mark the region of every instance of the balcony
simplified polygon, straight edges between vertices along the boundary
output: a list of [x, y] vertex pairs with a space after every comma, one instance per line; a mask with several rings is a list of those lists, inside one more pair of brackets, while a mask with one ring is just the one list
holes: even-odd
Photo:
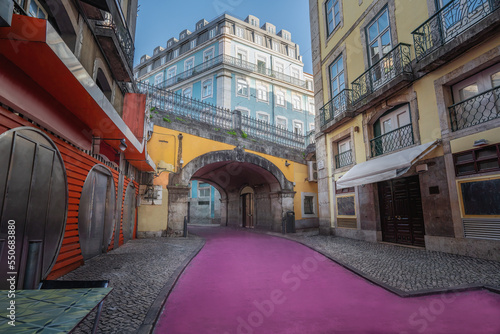
[[351, 109], [352, 90], [348, 89], [344, 89], [327, 103], [322, 107], [320, 109], [320, 119], [321, 131], [326, 132], [331, 130], [339, 126], [354, 117], [354, 113]]
[[348, 150], [348, 151], [343, 152], [335, 156], [335, 161], [337, 170], [339, 168], [340, 168], [351, 165], [353, 163], [352, 156], [352, 150]]
[[449, 107], [449, 112], [452, 131], [456, 131], [490, 121], [496, 119], [500, 119], [500, 86], [498, 86], [481, 94], [455, 104]]
[[371, 102], [377, 101], [393, 93], [401, 88], [401, 83], [407, 82], [411, 82], [413, 78], [413, 72], [411, 62], [411, 45], [400, 43], [376, 63], [351, 83], [353, 104], [356, 104], [357, 109]]
[[259, 67], [257, 64], [252, 63], [227, 55], [219, 55], [192, 68], [177, 75], [167, 79], [157, 86], [160, 88], [166, 88], [172, 86], [189, 78], [209, 70], [219, 65], [229, 65], [249, 72], [256, 73], [288, 83], [299, 87], [306, 88], [306, 82], [297, 78], [266, 68]]
[[382, 135], [374, 138], [370, 140], [371, 152], [371, 156], [374, 157], [406, 147], [413, 145], [414, 143], [413, 131], [412, 124], [408, 124], [399, 128]]
[[481, 42], [482, 37], [489, 36], [493, 32], [500, 27], [500, 15], [490, 15], [500, 7], [500, 0], [455, 0], [450, 2], [438, 11], [421, 25], [412, 32], [413, 36], [416, 60], [419, 62], [418, 67], [419, 72], [428, 72], [436, 68], [463, 53], [463, 49], [469, 49], [473, 46]]
[[111, 12], [106, 12], [86, 4], [84, 5], [84, 9], [90, 22], [95, 35], [104, 54], [107, 59], [114, 76], [119, 81], [129, 82], [133, 80], [133, 76], [134, 42], [128, 28], [120, 7], [114, 1], [109, 8]]

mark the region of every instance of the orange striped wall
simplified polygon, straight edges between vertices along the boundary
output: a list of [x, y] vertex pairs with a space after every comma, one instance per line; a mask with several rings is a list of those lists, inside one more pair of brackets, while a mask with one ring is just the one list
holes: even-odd
[[[67, 175], [68, 189], [68, 210], [66, 226], [63, 242], [55, 265], [47, 278], [50, 279], [55, 279], [75, 269], [83, 264], [83, 259], [80, 248], [78, 230], [78, 212], [82, 188], [88, 174], [92, 168], [97, 164], [104, 165], [99, 161], [59, 139], [47, 133], [59, 149], [65, 165]], [[11, 129], [22, 126], [29, 126], [37, 128], [33, 124], [22, 118], [0, 107], [0, 134]], [[123, 233], [122, 228], [123, 208], [119, 218], [120, 234], [119, 245], [123, 245]], [[111, 169], [115, 185], [115, 194], [117, 189], [119, 174], [117, 171]], [[130, 182], [129, 178], [125, 180], [123, 196], [121, 200], [122, 208], [125, 195], [125, 190]], [[114, 249], [114, 234], [111, 243], [108, 250]], [[138, 184], [134, 181], [136, 188], [136, 193], [138, 193]]]

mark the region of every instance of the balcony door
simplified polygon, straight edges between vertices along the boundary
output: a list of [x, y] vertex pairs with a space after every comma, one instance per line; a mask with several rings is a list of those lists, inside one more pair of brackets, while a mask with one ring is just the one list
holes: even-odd
[[442, 23], [444, 41], [447, 42], [466, 29], [475, 23], [490, 12], [490, 7], [489, 0], [437, 0], [437, 7], [441, 10], [440, 15], [441, 25]]
[[372, 76], [372, 84], [374, 88], [380, 86], [385, 82], [389, 80], [393, 77], [393, 73], [394, 63], [392, 59], [385, 59], [381, 61], [392, 49], [392, 41], [391, 37], [389, 17], [387, 8], [385, 8], [374, 20], [367, 28], [368, 50], [369, 54], [370, 66], [378, 65], [373, 70], [371, 74]]

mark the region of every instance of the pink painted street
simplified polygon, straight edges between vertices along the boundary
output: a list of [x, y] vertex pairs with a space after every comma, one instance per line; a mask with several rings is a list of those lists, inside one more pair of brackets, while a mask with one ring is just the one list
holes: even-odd
[[220, 334], [249, 333], [466, 333], [500, 333], [500, 295], [484, 290], [445, 293], [419, 297], [402, 298], [362, 278], [316, 252], [293, 241], [243, 230], [193, 227], [189, 229], [206, 240], [205, 246], [187, 267], [168, 297], [155, 329], [155, 333], [216, 333]]

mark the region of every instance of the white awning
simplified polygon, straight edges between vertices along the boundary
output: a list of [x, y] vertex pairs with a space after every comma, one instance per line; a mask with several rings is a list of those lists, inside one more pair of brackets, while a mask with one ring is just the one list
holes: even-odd
[[399, 177], [407, 172], [411, 167], [415, 163], [437, 147], [440, 141], [436, 141], [410, 148], [402, 151], [378, 158], [373, 159], [356, 165], [338, 180], [336, 185], [338, 189], [353, 187], [365, 184], [374, 183]]

